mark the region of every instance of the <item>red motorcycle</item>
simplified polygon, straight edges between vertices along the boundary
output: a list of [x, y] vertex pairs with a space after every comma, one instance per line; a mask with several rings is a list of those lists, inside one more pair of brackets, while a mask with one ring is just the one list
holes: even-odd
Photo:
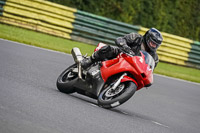
[[[60, 91], [68, 94], [76, 92], [83, 95], [96, 99], [98, 100], [98, 105], [104, 108], [111, 108], [116, 107], [122, 104], [132, 97], [134, 93], [144, 87], [149, 87], [153, 82], [153, 72], [155, 64], [154, 60], [150, 54], [144, 51], [140, 51], [140, 55], [136, 55], [128, 53], [122, 49], [123, 52], [116, 57], [115, 59], [103, 61], [101, 62], [97, 62], [93, 64], [86, 70], [82, 69], [80, 63], [84, 57], [80, 52], [79, 48], [73, 48], [71, 53], [74, 59], [75, 63], [69, 67], [61, 73], [57, 80], [57, 87]], [[99, 43], [98, 47], [94, 50], [97, 51], [106, 44]]]

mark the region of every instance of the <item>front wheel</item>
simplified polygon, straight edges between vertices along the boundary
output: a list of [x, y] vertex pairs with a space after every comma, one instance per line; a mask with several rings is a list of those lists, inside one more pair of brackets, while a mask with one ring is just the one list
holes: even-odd
[[114, 91], [111, 86], [112, 85], [110, 85], [103, 90], [99, 95], [98, 100], [98, 105], [104, 108], [113, 108], [118, 106], [122, 104], [132, 97], [132, 96], [135, 92], [137, 88], [136, 84], [132, 82], [128, 81], [130, 82], [124, 82], [119, 84], [117, 88]]
[[57, 86], [58, 90], [64, 93], [70, 94], [71, 93], [75, 92], [75, 90], [73, 86], [75, 84], [77, 77], [78, 79], [78, 75], [75, 71], [76, 68], [77, 70], [77, 66], [78, 65], [74, 64], [73, 65], [69, 67], [61, 73], [57, 80]]

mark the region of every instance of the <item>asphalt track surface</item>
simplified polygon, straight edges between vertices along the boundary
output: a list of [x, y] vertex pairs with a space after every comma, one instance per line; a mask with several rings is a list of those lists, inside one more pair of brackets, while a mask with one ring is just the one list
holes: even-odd
[[193, 83], [157, 75], [154, 75], [154, 85], [147, 89], [144, 88], [136, 93], [128, 102], [116, 108], [108, 110], [98, 107], [95, 100], [76, 94], [69, 95], [59, 92], [56, 87], [56, 80], [59, 74], [68, 66], [74, 62], [71, 55], [28, 46], [21, 44], [0, 39], [0, 133], [174, 133], [200, 133], [200, 85]]

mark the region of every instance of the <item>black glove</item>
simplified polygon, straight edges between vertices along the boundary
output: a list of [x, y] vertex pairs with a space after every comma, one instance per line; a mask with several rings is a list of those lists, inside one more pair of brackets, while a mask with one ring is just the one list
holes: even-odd
[[127, 45], [122, 45], [122, 49], [126, 52], [130, 52], [131, 50], [131, 48]]
[[122, 51], [129, 54], [134, 55], [135, 55], [133, 51], [131, 49], [127, 44], [125, 39], [121, 37], [118, 37], [115, 41], [115, 43], [121, 50]]
[[119, 37], [115, 40], [115, 44], [119, 47], [122, 47], [123, 45], [127, 45], [126, 40], [124, 38], [120, 37]]
[[122, 51], [123, 51], [129, 54], [134, 55], [135, 55], [135, 54], [128, 45], [122, 45], [121, 48], [122, 46]]

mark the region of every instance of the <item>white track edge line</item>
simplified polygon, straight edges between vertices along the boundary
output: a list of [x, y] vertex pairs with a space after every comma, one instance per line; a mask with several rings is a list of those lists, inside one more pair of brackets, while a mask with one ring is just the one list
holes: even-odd
[[198, 85], [200, 85], [200, 83], [198, 83], [194, 82], [181, 79], [167, 76], [166, 75], [154, 74], [154, 75], [162, 77], [176, 80], [184, 82], [193, 84]]
[[45, 48], [42, 48], [38, 46], [31, 45], [18, 42], [13, 41], [0, 38], [0, 40], [2, 40], [6, 42], [6, 41], [9, 42], [15, 43], [21, 45], [34, 48], [43, 50], [52, 52], [57, 53], [68, 55], [70, 55], [70, 54], [62, 52], [49, 49]]

